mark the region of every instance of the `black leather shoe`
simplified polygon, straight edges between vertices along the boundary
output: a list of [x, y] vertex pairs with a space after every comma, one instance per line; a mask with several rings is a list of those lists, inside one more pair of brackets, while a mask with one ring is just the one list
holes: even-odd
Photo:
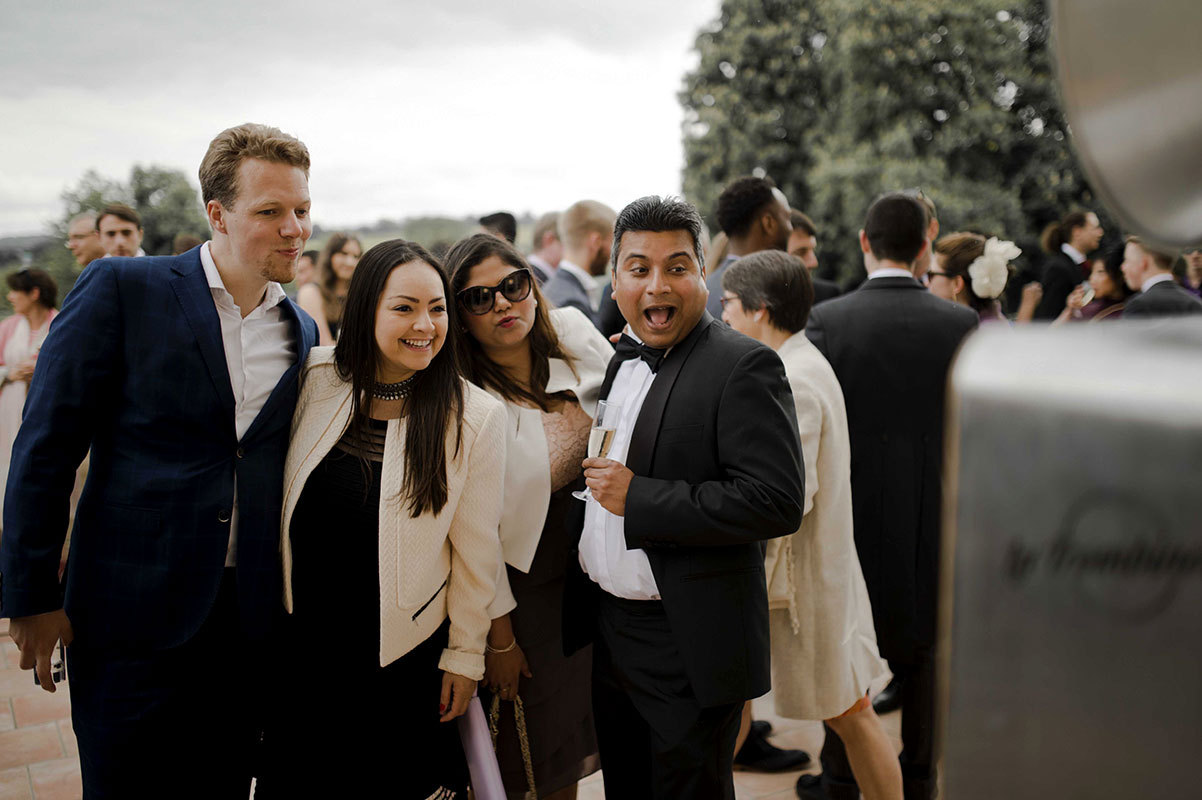
[[872, 701], [873, 710], [879, 715], [887, 714], [898, 710], [901, 706], [901, 689], [903, 680], [895, 676], [883, 690]]
[[757, 734], [753, 727], [746, 740], [734, 758], [735, 767], [743, 770], [763, 772], [778, 772], [804, 768], [811, 760], [810, 755], [804, 751], [792, 749], [786, 750], [777, 747], [768, 742], [764, 736]]
[[749, 735], [757, 735], [761, 737], [766, 737], [772, 732], [773, 728], [771, 723], [765, 720], [753, 720], [751, 724]]
[[830, 787], [823, 780], [822, 775], [802, 774], [798, 779], [795, 786], [796, 795], [801, 800], [860, 800], [860, 794], [857, 786], [853, 785]]
[[803, 774], [798, 779], [795, 786], [797, 797], [801, 800], [829, 800], [822, 783], [821, 775]]

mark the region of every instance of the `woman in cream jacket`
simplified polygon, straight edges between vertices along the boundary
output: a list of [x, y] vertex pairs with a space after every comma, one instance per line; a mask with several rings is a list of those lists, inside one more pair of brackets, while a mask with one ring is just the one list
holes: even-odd
[[[813, 300], [812, 281], [799, 259], [778, 251], [761, 251], [734, 262], [723, 274], [723, 319], [735, 329], [774, 348], [782, 360], [795, 402], [805, 473], [805, 507], [800, 529], [791, 536], [770, 542], [765, 564], [769, 593], [774, 697], [779, 715], [791, 718], [826, 721], [828, 737], [834, 731], [844, 745], [864, 800], [902, 800], [902, 782], [899, 762], [867, 695], [870, 683], [886, 671], [877, 647], [868, 595], [854, 543], [850, 481], [850, 443], [842, 389], [830, 365], [803, 333]], [[823, 796], [818, 777], [803, 775], [797, 784], [799, 797]]]
[[[485, 685], [504, 700], [522, 699], [527, 733], [529, 760], [537, 795], [548, 800], [575, 798], [576, 782], [600, 766], [591, 710], [591, 649], [564, 657], [562, 639], [562, 599], [568, 548], [567, 519], [580, 505], [569, 493], [577, 487], [597, 396], [614, 349], [581, 312], [573, 308], [551, 309], [543, 299], [521, 254], [505, 241], [483, 233], [463, 239], [447, 254], [447, 266], [466, 335], [460, 339], [462, 368], [473, 381], [504, 401], [507, 419], [507, 462], [505, 468], [505, 507], [500, 529], [504, 557], [487, 650]], [[509, 796], [522, 798], [529, 782], [512, 704], [502, 702], [497, 754]]]
[[500, 557], [499, 538], [505, 456], [505, 414], [502, 404], [460, 378], [454, 354], [458, 326], [446, 276], [438, 262], [418, 245], [396, 239], [373, 247], [361, 260], [350, 285], [340, 340], [336, 348], [314, 348], [306, 366], [285, 469], [282, 553], [286, 610], [291, 614], [279, 665], [285, 691], [264, 735], [268, 758], [258, 785], [259, 797], [321, 796], [328, 786], [342, 793], [349, 773], [371, 787], [386, 779], [390, 797], [421, 798], [463, 796], [467, 776], [453, 719], [463, 713], [484, 668], [484, 650]]

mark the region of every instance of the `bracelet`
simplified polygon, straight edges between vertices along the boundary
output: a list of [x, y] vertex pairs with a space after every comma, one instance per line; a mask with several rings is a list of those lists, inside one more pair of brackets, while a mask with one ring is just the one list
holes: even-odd
[[510, 645], [502, 649], [496, 649], [486, 643], [485, 652], [487, 654], [502, 654], [514, 651], [518, 646], [516, 637]]

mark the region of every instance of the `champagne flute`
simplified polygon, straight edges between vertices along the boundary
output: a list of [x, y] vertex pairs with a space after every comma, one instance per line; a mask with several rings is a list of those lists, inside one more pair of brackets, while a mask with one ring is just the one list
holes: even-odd
[[[590, 430], [586, 455], [590, 458], [607, 458], [615, 437], [621, 411], [620, 404], [602, 400], [598, 402], [593, 426]], [[590, 490], [587, 486], [584, 490], [572, 492], [572, 496], [579, 500], [588, 501], [592, 496]]]

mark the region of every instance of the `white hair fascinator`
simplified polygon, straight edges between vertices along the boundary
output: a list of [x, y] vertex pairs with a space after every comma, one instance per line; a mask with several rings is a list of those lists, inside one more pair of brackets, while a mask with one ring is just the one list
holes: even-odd
[[1001, 241], [992, 236], [986, 242], [983, 254], [974, 260], [968, 267], [968, 274], [971, 279], [971, 286], [974, 293], [982, 299], [995, 299], [1001, 295], [1009, 276], [1008, 263], [1023, 252], [1011, 241]]

